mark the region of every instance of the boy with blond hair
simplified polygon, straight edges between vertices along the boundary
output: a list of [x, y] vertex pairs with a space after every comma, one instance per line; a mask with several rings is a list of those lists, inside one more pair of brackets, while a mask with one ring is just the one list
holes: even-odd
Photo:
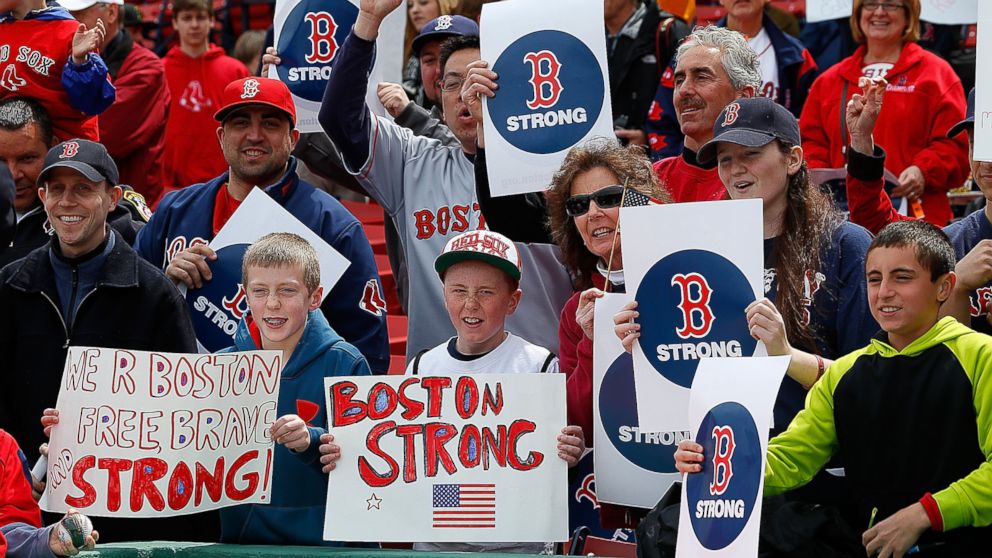
[[269, 431], [277, 445], [274, 460], [271, 500], [267, 505], [247, 504], [221, 510], [221, 542], [245, 544], [336, 545], [322, 539], [328, 478], [322, 473], [318, 449], [320, 436], [326, 433], [327, 416], [324, 401], [324, 377], [370, 375], [370, 370], [363, 355], [333, 330], [320, 310], [321, 296], [319, 259], [314, 248], [300, 236], [289, 233], [272, 233], [261, 238], [245, 252], [242, 267], [242, 279], [250, 310], [240, 324], [235, 337], [235, 345], [224, 351], [282, 350], [283, 364], [276, 420]]

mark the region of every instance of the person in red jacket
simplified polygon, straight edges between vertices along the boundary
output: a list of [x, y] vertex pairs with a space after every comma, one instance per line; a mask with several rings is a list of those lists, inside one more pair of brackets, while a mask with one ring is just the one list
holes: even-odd
[[848, 160], [847, 150], [850, 142], [842, 112], [854, 94], [859, 92], [858, 82], [862, 77], [887, 79], [888, 85], [885, 96], [887, 108], [878, 119], [874, 139], [887, 153], [885, 167], [898, 176], [899, 185], [892, 193], [893, 197], [907, 196], [921, 201], [925, 220], [939, 226], [945, 226], [952, 217], [946, 191], [963, 185], [968, 167], [967, 142], [963, 136], [947, 137], [945, 132], [965, 116], [965, 96], [961, 81], [948, 63], [917, 45], [920, 7], [920, 0], [855, 0], [851, 20], [852, 34], [861, 45], [855, 53], [823, 73], [814, 83], [800, 118], [800, 125], [806, 159], [811, 168], [842, 168]]
[[164, 60], [165, 71], [171, 98], [171, 106], [166, 128], [165, 149], [166, 189], [178, 189], [193, 184], [205, 182], [225, 172], [228, 167], [216, 137], [217, 123], [212, 116], [220, 108], [223, 89], [233, 81], [250, 76], [248, 69], [239, 61], [225, 54], [221, 47], [209, 43], [209, 33], [215, 21], [210, 0], [174, 0], [173, 5], [173, 25], [179, 37], [179, 45], [170, 49]]
[[[624, 292], [622, 255], [618, 228], [620, 205], [624, 195], [622, 185], [626, 180], [629, 196], [636, 194], [665, 202], [671, 201], [668, 194], [660, 184], [645, 153], [636, 146], [622, 147], [614, 140], [601, 139], [587, 142], [571, 149], [553, 179], [547, 194], [547, 209], [551, 235], [561, 249], [562, 258], [573, 280], [576, 291], [561, 310], [559, 328], [559, 367], [566, 375], [568, 425], [578, 425], [584, 432], [593, 433], [593, 323], [592, 318], [595, 299], [601, 297], [604, 289], [613, 292]], [[601, 504], [600, 514], [603, 527], [633, 528], [636, 524], [627, 508]], [[587, 436], [587, 445], [594, 445], [594, 440]]]
[[100, 51], [117, 92], [116, 101], [99, 117], [100, 139], [118, 165], [121, 183], [132, 186], [153, 209], [162, 193], [163, 185], [163, 162], [166, 123], [169, 111], [170, 95], [166, 84], [164, 67], [161, 59], [148, 49], [134, 42], [130, 34], [121, 26], [124, 13], [122, 0], [99, 1], [95, 0], [60, 0], [60, 4], [88, 28], [96, 26], [98, 20], [103, 22], [106, 32]]
[[0, 98], [25, 97], [36, 99], [51, 115], [55, 135], [60, 139], [84, 138], [99, 141], [97, 116], [113, 103], [115, 96], [114, 88], [107, 79], [107, 68], [100, 56], [94, 52], [102, 42], [106, 30], [101, 22], [90, 29], [79, 23], [59, 4], [48, 6], [44, 0], [0, 0]]

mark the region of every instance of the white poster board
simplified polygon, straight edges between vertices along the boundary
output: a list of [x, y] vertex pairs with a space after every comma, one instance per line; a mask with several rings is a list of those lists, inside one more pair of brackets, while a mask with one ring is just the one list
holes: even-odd
[[688, 395], [697, 366], [704, 358], [724, 356], [763, 356], [765, 346], [750, 336], [744, 311], [748, 304], [764, 295], [762, 200], [754, 199], [659, 205], [621, 209], [621, 240], [627, 292], [632, 293], [639, 304], [641, 335], [634, 347], [633, 357], [639, 425], [645, 430], [660, 432], [687, 430]]
[[977, 23], [978, 0], [921, 0], [921, 20], [937, 24], [957, 25]]
[[[937, 24], [957, 25], [976, 23], [977, 19], [978, 0], [920, 0], [921, 6], [920, 20]], [[853, 6], [853, 0], [806, 0], [806, 17], [807, 23], [817, 22], [851, 17]]]
[[53, 428], [49, 446], [48, 481], [40, 506], [47, 511], [65, 513], [71, 507], [86, 515], [104, 517], [163, 517], [189, 514], [239, 504], [269, 502], [274, 447], [268, 430], [276, 418], [283, 355], [278, 350], [209, 355], [161, 353], [102, 348], [70, 347], [58, 398], [59, 424]]
[[592, 137], [614, 137], [605, 43], [602, 0], [506, 0], [483, 5], [481, 36], [481, 56], [499, 76], [498, 89], [493, 99], [484, 98], [484, 125], [488, 172], [492, 196], [544, 191], [570, 147]]
[[694, 440], [703, 446], [704, 459], [702, 472], [687, 474], [683, 484], [677, 548], [679, 558], [726, 556], [736, 558], [757, 557], [764, 474], [765, 455], [774, 403], [790, 356], [751, 358], [713, 358], [702, 361], [692, 386], [689, 414]]
[[853, 0], [806, 0], [806, 19], [807, 23], [811, 23], [849, 17], [852, 12]]
[[350, 265], [349, 261], [312, 230], [302, 223], [261, 189], [255, 187], [208, 245], [217, 253], [217, 259], [209, 263], [212, 274], [211, 280], [204, 282], [202, 288], [186, 290], [186, 297], [198, 341], [206, 351], [213, 352], [232, 346], [238, 323], [248, 311], [248, 303], [242, 283], [242, 259], [247, 248], [261, 237], [274, 232], [291, 232], [303, 237], [316, 251], [320, 262], [322, 294], [325, 298]]
[[650, 509], [656, 504], [674, 482], [681, 479], [675, 468], [673, 455], [678, 443], [689, 436], [689, 431], [649, 432], [638, 427], [636, 406], [630, 404], [636, 400], [632, 359], [614, 333], [613, 316], [625, 304], [632, 299], [632, 295], [608, 293], [596, 301], [594, 328], [593, 381], [594, 436], [597, 443], [593, 455], [595, 463], [596, 494], [600, 502]]
[[[992, 87], [982, 86], [982, 80], [977, 80], [976, 85], [976, 98], [974, 130], [974, 143], [973, 158], [978, 161], [992, 161]], [[976, 76], [992, 75], [992, 2], [983, 2], [978, 5], [977, 47]]]
[[329, 478], [324, 539], [340, 541], [431, 542], [537, 542], [560, 541], [567, 539], [567, 464], [557, 456], [556, 437], [565, 425], [565, 377], [560, 374], [484, 374], [464, 376], [401, 376], [325, 379], [330, 431], [343, 455]]
[[[333, 70], [333, 61], [357, 19], [359, 0], [277, 0], [274, 21], [274, 43], [281, 59], [281, 64], [270, 68], [269, 77], [283, 81], [291, 91], [297, 111], [297, 128], [303, 133], [322, 132], [317, 118], [326, 83]], [[366, 100], [373, 111], [380, 115], [385, 114], [376, 94], [377, 84], [381, 81], [400, 83], [402, 79], [402, 68], [406, 61], [402, 60], [406, 10], [401, 8], [389, 14], [382, 23], [376, 43], [377, 54], [376, 61], [370, 76]]]

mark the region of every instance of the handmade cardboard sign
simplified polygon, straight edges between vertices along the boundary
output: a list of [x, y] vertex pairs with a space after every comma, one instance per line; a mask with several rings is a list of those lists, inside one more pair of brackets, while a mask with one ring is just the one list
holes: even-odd
[[633, 297], [628, 294], [607, 294], [596, 301], [594, 328], [593, 374], [594, 438], [597, 442], [594, 453], [596, 492], [599, 501], [649, 509], [653, 507], [675, 481], [679, 480], [673, 455], [678, 443], [689, 436], [688, 430], [661, 432], [647, 431], [639, 426], [635, 402], [638, 398], [635, 388], [633, 364], [631, 355], [625, 351], [615, 334], [612, 316]]
[[213, 277], [200, 288], [187, 290], [186, 296], [198, 342], [210, 353], [232, 346], [239, 322], [248, 312], [248, 301], [242, 282], [242, 259], [249, 246], [261, 237], [274, 232], [290, 232], [301, 236], [313, 246], [319, 256], [323, 294], [325, 298], [351, 263], [313, 231], [302, 223], [261, 189], [254, 188], [209, 245], [217, 253], [217, 259], [209, 263]]
[[[633, 362], [637, 401], [637, 416], [641, 430], [652, 432], [674, 432], [687, 430], [688, 395], [698, 364], [705, 358], [765, 355], [763, 345], [750, 335], [744, 309], [763, 294], [763, 249], [762, 202], [758, 199], [746, 200], [672, 204], [621, 209], [621, 241], [627, 290], [637, 300], [641, 335], [634, 347]], [[701, 229], [699, 223], [710, 223]]]
[[683, 484], [677, 550], [679, 558], [724, 556], [729, 557], [757, 557], [765, 458], [773, 406], [779, 387], [790, 360], [788, 356], [750, 358], [714, 358], [701, 361], [692, 386], [689, 417], [695, 441], [703, 446], [702, 472], [686, 474]]
[[146, 352], [104, 348], [69, 347], [58, 400], [59, 424], [53, 428], [49, 446], [48, 482], [41, 504], [46, 511], [65, 512], [71, 507], [86, 515], [113, 517], [156, 517], [182, 515], [238, 504], [269, 502], [273, 453], [269, 428], [275, 420], [282, 363], [281, 351], [262, 351], [208, 355]]
[[341, 449], [341, 459], [329, 477], [324, 539], [342, 541], [500, 542], [547, 542], [567, 539], [567, 464], [557, 456], [556, 437], [565, 425], [564, 374], [487, 374], [483, 375], [334, 378], [325, 379], [330, 432]]

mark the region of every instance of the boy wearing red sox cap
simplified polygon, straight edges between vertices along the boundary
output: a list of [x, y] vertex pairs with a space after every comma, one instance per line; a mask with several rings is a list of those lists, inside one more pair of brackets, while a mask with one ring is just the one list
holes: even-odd
[[[407, 367], [406, 374], [470, 374], [559, 373], [557, 357], [546, 349], [528, 342], [504, 329], [506, 318], [516, 310], [522, 296], [519, 286], [521, 275], [521, 262], [515, 243], [501, 234], [485, 230], [465, 232], [450, 239], [436, 260], [434, 266], [442, 281], [445, 306], [457, 335], [434, 348], [417, 354]], [[544, 550], [544, 543], [416, 543], [415, 550], [519, 552], [537, 554]], [[570, 425], [565, 427], [558, 436], [558, 456], [572, 467], [585, 451], [583, 432], [579, 426]], [[325, 471], [329, 472], [340, 455], [340, 447], [333, 443], [333, 435], [322, 435], [320, 450]]]

